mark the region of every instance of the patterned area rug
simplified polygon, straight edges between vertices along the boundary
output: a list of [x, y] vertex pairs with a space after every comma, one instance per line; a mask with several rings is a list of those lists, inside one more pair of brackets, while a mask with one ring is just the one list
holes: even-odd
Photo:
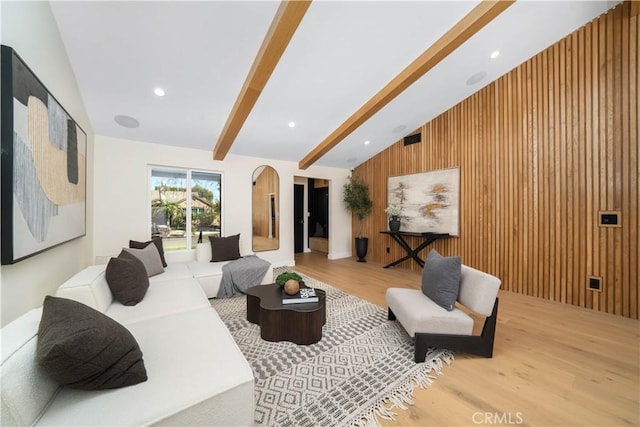
[[[405, 409], [407, 404], [413, 404], [412, 398], [414, 386], [424, 388], [433, 382], [433, 373], [441, 375], [443, 363], [450, 364], [454, 357], [446, 350], [430, 349], [425, 362], [416, 364], [413, 359], [414, 346], [413, 341], [398, 322], [388, 321], [385, 309], [339, 290], [309, 277], [303, 276], [306, 285], [326, 291], [327, 317], [322, 340], [315, 344], [306, 346], [285, 342], [269, 342], [261, 339], [259, 327], [246, 321], [246, 296], [224, 299], [212, 299], [211, 303], [227, 326], [254, 371], [256, 401], [255, 426], [323, 426], [378, 425], [379, 418], [393, 419], [396, 408]], [[274, 271], [274, 277], [282, 271]]]

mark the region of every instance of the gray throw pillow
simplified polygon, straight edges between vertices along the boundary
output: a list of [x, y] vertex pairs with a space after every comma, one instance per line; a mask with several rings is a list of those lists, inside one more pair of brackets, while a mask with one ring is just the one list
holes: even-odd
[[240, 258], [239, 245], [239, 240], [240, 234], [236, 234], [228, 237], [218, 237], [210, 236], [210, 240], [212, 249], [212, 257], [211, 262], [215, 262], [233, 260]]
[[38, 334], [36, 358], [38, 363], [50, 377], [63, 385], [73, 388], [87, 390], [97, 390], [118, 388], [137, 384], [148, 380], [141, 351], [133, 335], [123, 326], [104, 314], [81, 303], [69, 299], [47, 296], [43, 304], [43, 311], [39, 327]]
[[143, 263], [139, 259], [132, 255], [125, 252], [123, 257], [111, 258], [106, 267], [105, 276], [110, 289], [115, 299], [122, 304], [128, 306], [133, 306], [140, 302], [144, 297], [149, 287], [149, 281], [146, 269]]
[[162, 238], [158, 237], [146, 242], [141, 242], [130, 240], [129, 245], [130, 248], [139, 249], [143, 249], [149, 245], [153, 243], [158, 250], [161, 260], [163, 267], [168, 267], [165, 259]]
[[459, 256], [453, 257], [444, 257], [435, 250], [432, 249], [427, 257], [423, 270], [422, 279], [422, 292], [434, 302], [449, 311], [453, 310], [458, 296], [461, 278], [461, 259]]
[[146, 269], [148, 277], [150, 277], [164, 272], [164, 270], [159, 253], [155, 245], [149, 245], [142, 249], [124, 248], [119, 256], [120, 258], [123, 252], [129, 253], [139, 259], [144, 265]]

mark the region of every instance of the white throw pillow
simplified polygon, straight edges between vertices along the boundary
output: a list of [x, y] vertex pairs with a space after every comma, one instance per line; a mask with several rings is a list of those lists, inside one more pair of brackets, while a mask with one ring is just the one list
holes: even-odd
[[196, 260], [199, 262], [210, 262], [212, 257], [212, 251], [210, 241], [205, 243], [198, 243], [196, 247]]

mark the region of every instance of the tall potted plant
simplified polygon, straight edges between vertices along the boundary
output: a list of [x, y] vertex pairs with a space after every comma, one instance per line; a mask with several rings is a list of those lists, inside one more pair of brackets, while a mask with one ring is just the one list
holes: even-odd
[[347, 208], [353, 215], [356, 215], [359, 221], [359, 230], [358, 237], [355, 238], [356, 248], [356, 253], [358, 257], [358, 262], [366, 262], [365, 258], [368, 248], [368, 238], [362, 236], [363, 232], [363, 219], [371, 213], [373, 203], [370, 198], [368, 184], [357, 175], [353, 175], [349, 177], [349, 181], [344, 185], [343, 198]]

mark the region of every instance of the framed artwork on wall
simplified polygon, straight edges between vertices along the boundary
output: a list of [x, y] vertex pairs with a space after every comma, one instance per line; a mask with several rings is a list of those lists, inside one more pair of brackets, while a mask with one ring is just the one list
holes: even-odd
[[388, 205], [395, 205], [401, 207], [401, 226], [400, 231], [409, 232], [416, 232], [447, 233], [452, 236], [457, 236], [459, 232], [459, 216], [460, 174], [459, 167], [450, 168], [388, 178]]
[[2, 45], [1, 50], [1, 173], [0, 202], [2, 206], [0, 224], [1, 261], [3, 265], [12, 264], [51, 248], [86, 235], [86, 168], [87, 134], [70, 116], [12, 48]]

